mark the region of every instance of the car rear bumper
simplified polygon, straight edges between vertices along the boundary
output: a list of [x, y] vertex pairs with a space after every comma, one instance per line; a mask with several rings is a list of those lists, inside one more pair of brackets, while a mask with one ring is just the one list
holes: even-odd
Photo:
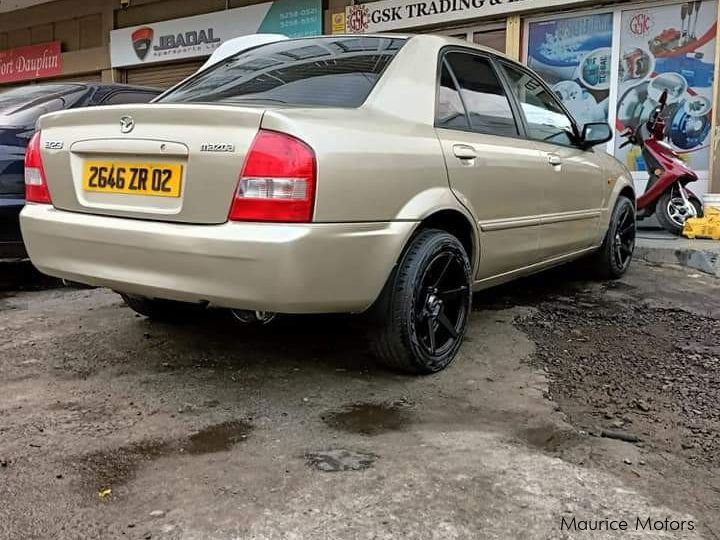
[[291, 224], [226, 223], [219, 225], [198, 225], [145, 221], [75, 213], [58, 210], [49, 205], [29, 204], [21, 214], [22, 231], [31, 260], [39, 270], [53, 276], [139, 295], [193, 302], [207, 302], [221, 307], [289, 313], [360, 312], [368, 308], [377, 297], [416, 223], [404, 222], [322, 224]]

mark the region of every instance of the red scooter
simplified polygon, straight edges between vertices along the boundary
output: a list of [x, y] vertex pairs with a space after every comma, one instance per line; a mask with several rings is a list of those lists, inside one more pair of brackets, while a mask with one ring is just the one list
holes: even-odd
[[681, 161], [678, 154], [665, 142], [666, 122], [662, 115], [667, 103], [667, 89], [660, 96], [659, 102], [647, 121], [636, 129], [630, 128], [621, 135], [627, 138], [621, 147], [631, 144], [639, 146], [649, 174], [649, 178], [645, 191], [637, 200], [638, 219], [644, 219], [656, 214], [658, 221], [663, 228], [676, 235], [680, 235], [688, 218], [703, 217], [702, 201], [685, 185], [698, 180], [698, 176]]

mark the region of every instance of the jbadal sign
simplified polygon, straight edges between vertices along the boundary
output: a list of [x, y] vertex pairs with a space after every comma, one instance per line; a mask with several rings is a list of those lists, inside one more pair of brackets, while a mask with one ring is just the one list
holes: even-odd
[[592, 0], [424, 0], [385, 0], [361, 5], [350, 6], [346, 7], [346, 24], [348, 33], [381, 32], [406, 28], [439, 24], [466, 19], [496, 16], [517, 12], [551, 8], [588, 3]]
[[111, 31], [111, 61], [113, 68], [208, 56], [225, 41], [236, 37], [257, 33], [275, 33], [293, 37], [318, 35], [322, 33], [322, 0], [277, 0], [256, 5], [117, 30]]

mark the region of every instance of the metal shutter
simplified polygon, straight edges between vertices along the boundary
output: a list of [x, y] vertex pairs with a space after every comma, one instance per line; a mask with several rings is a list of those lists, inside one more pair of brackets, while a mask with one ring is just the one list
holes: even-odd
[[165, 89], [170, 87], [192, 74], [205, 62], [205, 59], [175, 64], [170, 64], [130, 69], [126, 70], [126, 80], [127, 84], [159, 88]]

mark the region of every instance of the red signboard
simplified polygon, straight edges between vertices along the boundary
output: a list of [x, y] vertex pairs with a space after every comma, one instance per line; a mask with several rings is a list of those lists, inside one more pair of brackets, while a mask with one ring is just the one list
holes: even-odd
[[36, 79], [55, 76], [62, 74], [61, 55], [61, 43], [58, 41], [49, 43], [22, 47], [0, 51], [0, 83], [4, 83]]

